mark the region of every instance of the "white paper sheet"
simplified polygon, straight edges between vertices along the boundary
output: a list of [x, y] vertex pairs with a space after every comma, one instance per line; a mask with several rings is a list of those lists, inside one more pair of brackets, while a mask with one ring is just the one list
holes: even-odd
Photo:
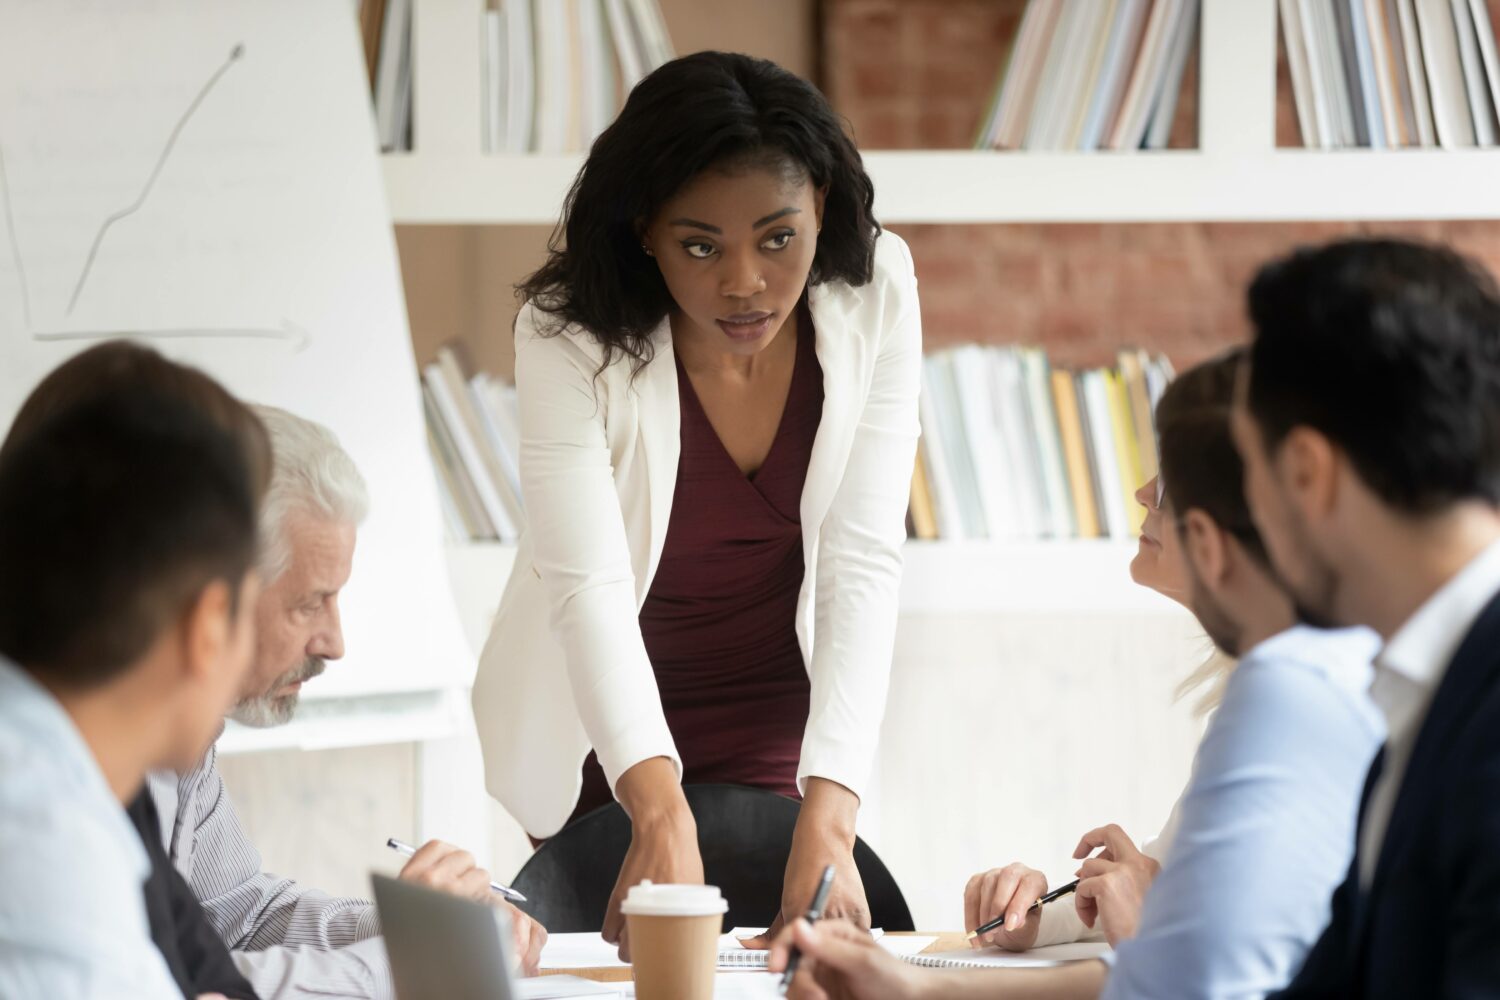
[[340, 600], [348, 656], [308, 689], [307, 698], [439, 688], [472, 676], [473, 662], [457, 622], [442, 552], [442, 522], [423, 429], [419, 394], [356, 21], [349, 0], [70, 0], [66, 3], [0, 0], [0, 428], [5, 428], [38, 379], [67, 357], [111, 334], [138, 332], [172, 358], [201, 366], [247, 400], [279, 405], [333, 428], [371, 487], [371, 514], [360, 533], [352, 578]]
[[616, 945], [607, 944], [597, 932], [550, 933], [540, 956], [540, 968], [551, 970], [609, 968], [625, 968], [629, 965], [619, 959]]
[[634, 991], [627, 988], [633, 984], [623, 983], [598, 983], [568, 975], [557, 975], [518, 980], [513, 985], [514, 1000], [561, 1000], [578, 997], [622, 997], [630, 994]]
[[[716, 975], [714, 996], [715, 1000], [769, 1000], [780, 997], [777, 987], [780, 980], [779, 976], [766, 973], [748, 972], [721, 972]], [[626, 984], [629, 988], [625, 996], [635, 997], [634, 984]]]

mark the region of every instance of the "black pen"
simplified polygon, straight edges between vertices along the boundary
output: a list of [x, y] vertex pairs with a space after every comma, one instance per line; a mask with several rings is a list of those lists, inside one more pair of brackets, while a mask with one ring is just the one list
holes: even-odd
[[[821, 919], [829, 897], [835, 872], [834, 865], [827, 865], [824, 871], [812, 902], [804, 917], [810, 925]], [[778, 989], [778, 995], [785, 996], [793, 980], [801, 957], [794, 944], [791, 949], [783, 977]]]
[[[1079, 880], [1075, 880], [1042, 896], [1028, 908], [1027, 912], [1074, 892], [1079, 884]], [[1002, 913], [999, 917], [981, 926], [967, 935], [967, 940], [971, 941], [1002, 926], [1005, 920], [1005, 914]]]

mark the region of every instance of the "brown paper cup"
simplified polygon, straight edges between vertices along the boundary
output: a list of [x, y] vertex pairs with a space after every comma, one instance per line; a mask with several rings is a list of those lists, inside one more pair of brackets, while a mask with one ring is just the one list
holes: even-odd
[[641, 1000], [712, 1000], [722, 919], [727, 906], [717, 888], [701, 886], [652, 885], [648, 882], [632, 888], [621, 908], [626, 917], [637, 998]]

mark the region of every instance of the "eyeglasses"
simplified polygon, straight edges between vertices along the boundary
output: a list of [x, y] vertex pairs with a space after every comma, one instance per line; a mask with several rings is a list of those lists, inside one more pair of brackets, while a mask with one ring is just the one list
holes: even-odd
[[1156, 480], [1155, 508], [1159, 510], [1163, 509], [1165, 501], [1165, 481], [1159, 471]]

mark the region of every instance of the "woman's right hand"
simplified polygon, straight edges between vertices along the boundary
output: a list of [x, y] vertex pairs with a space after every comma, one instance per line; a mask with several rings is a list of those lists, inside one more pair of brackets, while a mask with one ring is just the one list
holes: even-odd
[[1040, 927], [1041, 908], [1031, 909], [1034, 903], [1047, 892], [1047, 879], [1041, 872], [1018, 863], [973, 876], [965, 889], [965, 912], [967, 929], [974, 930], [1004, 914], [1005, 922], [1002, 926], [973, 940], [970, 944], [975, 947], [995, 946], [1014, 951], [1026, 951], [1035, 945]]
[[645, 880], [660, 884], [703, 884], [704, 876], [695, 823], [678, 780], [676, 770], [669, 759], [662, 757], [639, 762], [621, 775], [616, 785], [616, 795], [632, 821], [632, 839], [609, 902], [603, 929], [603, 940], [618, 945], [621, 961], [630, 961], [627, 924], [619, 908], [630, 888]]

